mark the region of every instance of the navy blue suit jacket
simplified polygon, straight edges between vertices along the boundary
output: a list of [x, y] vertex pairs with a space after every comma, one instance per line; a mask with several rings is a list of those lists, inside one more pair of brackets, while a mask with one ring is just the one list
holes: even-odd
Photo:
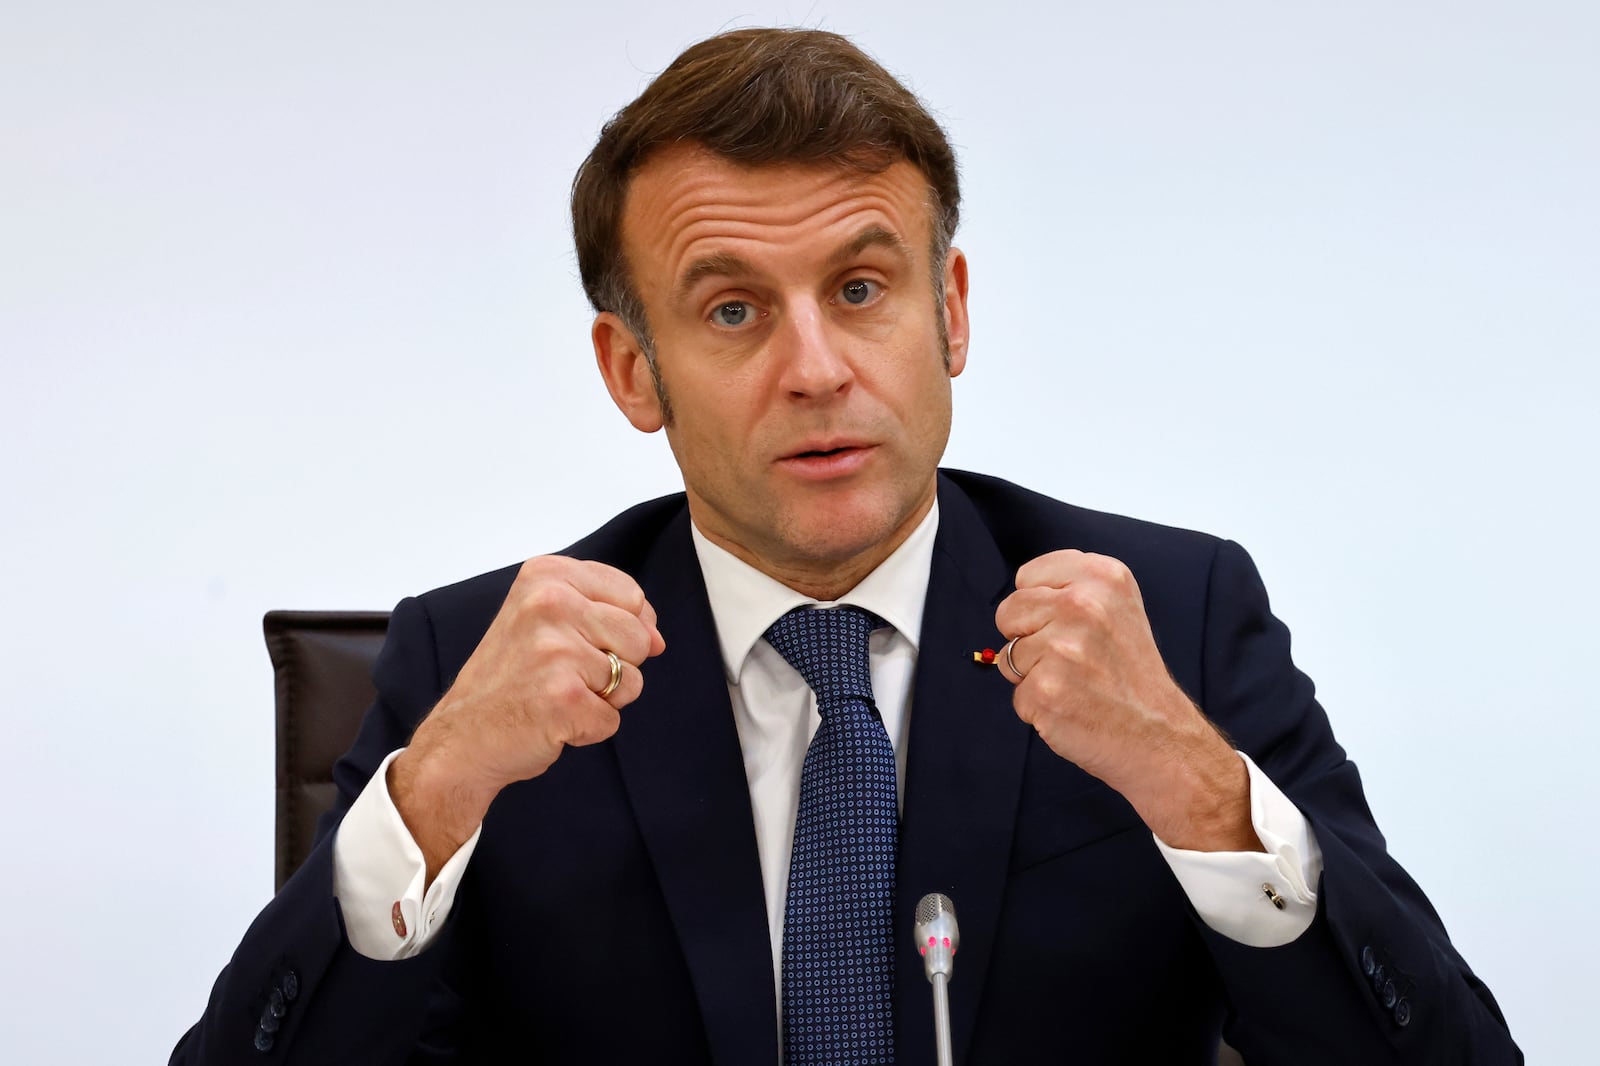
[[[949, 894], [961, 913], [962, 943], [950, 996], [956, 1060], [971, 1063], [1212, 1063], [1220, 1032], [1252, 1063], [1520, 1062], [1493, 998], [1458, 956], [1423, 893], [1389, 856], [1364, 800], [1356, 769], [1336, 742], [1245, 552], [1230, 542], [1067, 506], [995, 479], [947, 471], [939, 480], [940, 514], [912, 701], [898, 875], [897, 924], [907, 932], [896, 985], [899, 1062], [933, 1062], [931, 998], [910, 935], [915, 901], [932, 890]], [[380, 696], [338, 770], [339, 800], [310, 859], [257, 919], [215, 986], [206, 1014], [174, 1051], [173, 1063], [670, 1062], [772, 1065], [779, 1053], [767, 919], [742, 758], [682, 495], [632, 508], [568, 551], [633, 573], [658, 612], [668, 651], [644, 665], [644, 689], [610, 742], [566, 751], [544, 776], [507, 788], [493, 804], [441, 941], [411, 961], [374, 963], [347, 946], [331, 888], [332, 829], [387, 752], [403, 745], [477, 645], [510, 588], [514, 566], [400, 603], [374, 674]], [[1176, 681], [1308, 816], [1325, 853], [1317, 919], [1304, 935], [1283, 948], [1251, 949], [1212, 932], [1199, 920], [1137, 815], [1120, 795], [1052, 753], [1011, 709], [1011, 685], [970, 653], [1002, 644], [993, 616], [1022, 562], [1065, 546], [1116, 556], [1136, 574], [1159, 647]], [[292, 990], [268, 1052], [253, 1047], [259, 1017]]]

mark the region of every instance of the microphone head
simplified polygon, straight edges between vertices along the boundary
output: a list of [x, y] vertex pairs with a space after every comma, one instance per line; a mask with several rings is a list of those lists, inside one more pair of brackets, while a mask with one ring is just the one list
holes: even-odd
[[915, 940], [924, 960], [926, 975], [931, 982], [936, 974], [943, 974], [948, 979], [952, 976], [954, 955], [959, 946], [959, 933], [953, 901], [941, 893], [931, 893], [921, 898], [915, 912]]

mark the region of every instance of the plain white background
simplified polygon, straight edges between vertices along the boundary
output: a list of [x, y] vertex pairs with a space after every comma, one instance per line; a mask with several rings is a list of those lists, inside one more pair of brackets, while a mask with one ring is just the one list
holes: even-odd
[[268, 608], [388, 608], [398, 597], [567, 544], [626, 503], [678, 487], [663, 439], [637, 436], [611, 407], [594, 372], [565, 215], [568, 181], [603, 121], [691, 41], [733, 24], [800, 23], [847, 32], [915, 87], [945, 121], [964, 162], [974, 341], [947, 462], [999, 473], [1071, 501], [1233, 536], [1254, 553], [1397, 855], [1423, 884], [1535, 1062], [1586, 1061], [1594, 953], [1591, 762], [1596, 743], [1596, 359], [1600, 354], [1600, 14], [1583, 1], [1376, 3], [814, 3], [47, 3], [10, 0], [0, 35], [0, 677], [0, 795], [6, 823], [0, 886], [0, 1048], [17, 1064], [163, 1061], [271, 888], [273, 748], [270, 675], [258, 623]]

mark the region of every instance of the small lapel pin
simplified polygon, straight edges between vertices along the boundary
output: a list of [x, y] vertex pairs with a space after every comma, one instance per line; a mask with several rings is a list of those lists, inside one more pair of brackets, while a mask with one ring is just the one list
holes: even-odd
[[996, 664], [998, 652], [991, 648], [985, 648], [980, 651], [974, 651], [972, 654], [974, 662], [984, 665], [992, 666]]

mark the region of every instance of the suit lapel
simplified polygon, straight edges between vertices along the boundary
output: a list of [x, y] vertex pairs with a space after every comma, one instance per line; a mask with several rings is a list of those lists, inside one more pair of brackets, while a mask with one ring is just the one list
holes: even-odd
[[667, 651], [644, 664], [644, 695], [623, 712], [624, 723], [613, 740], [624, 783], [684, 952], [716, 1063], [773, 1063], [778, 1053], [770, 939], [747, 783], [713, 623], [685, 512], [666, 528], [638, 577], [648, 600], [657, 607]]
[[[994, 609], [1012, 587], [1013, 575], [969, 499], [941, 475], [939, 490], [940, 518], [932, 562], [913, 693], [898, 874], [896, 933], [909, 945], [915, 905], [924, 893], [943, 892], [955, 902], [962, 937], [950, 992], [954, 1060], [963, 1061], [970, 1042], [1002, 902], [1030, 730], [1011, 709], [1012, 687], [995, 667], [973, 663], [972, 652], [988, 647], [998, 650], [1005, 640], [994, 627]], [[907, 951], [897, 971], [897, 1045], [901, 1062], [933, 1061], [931, 992], [918, 954]]]

